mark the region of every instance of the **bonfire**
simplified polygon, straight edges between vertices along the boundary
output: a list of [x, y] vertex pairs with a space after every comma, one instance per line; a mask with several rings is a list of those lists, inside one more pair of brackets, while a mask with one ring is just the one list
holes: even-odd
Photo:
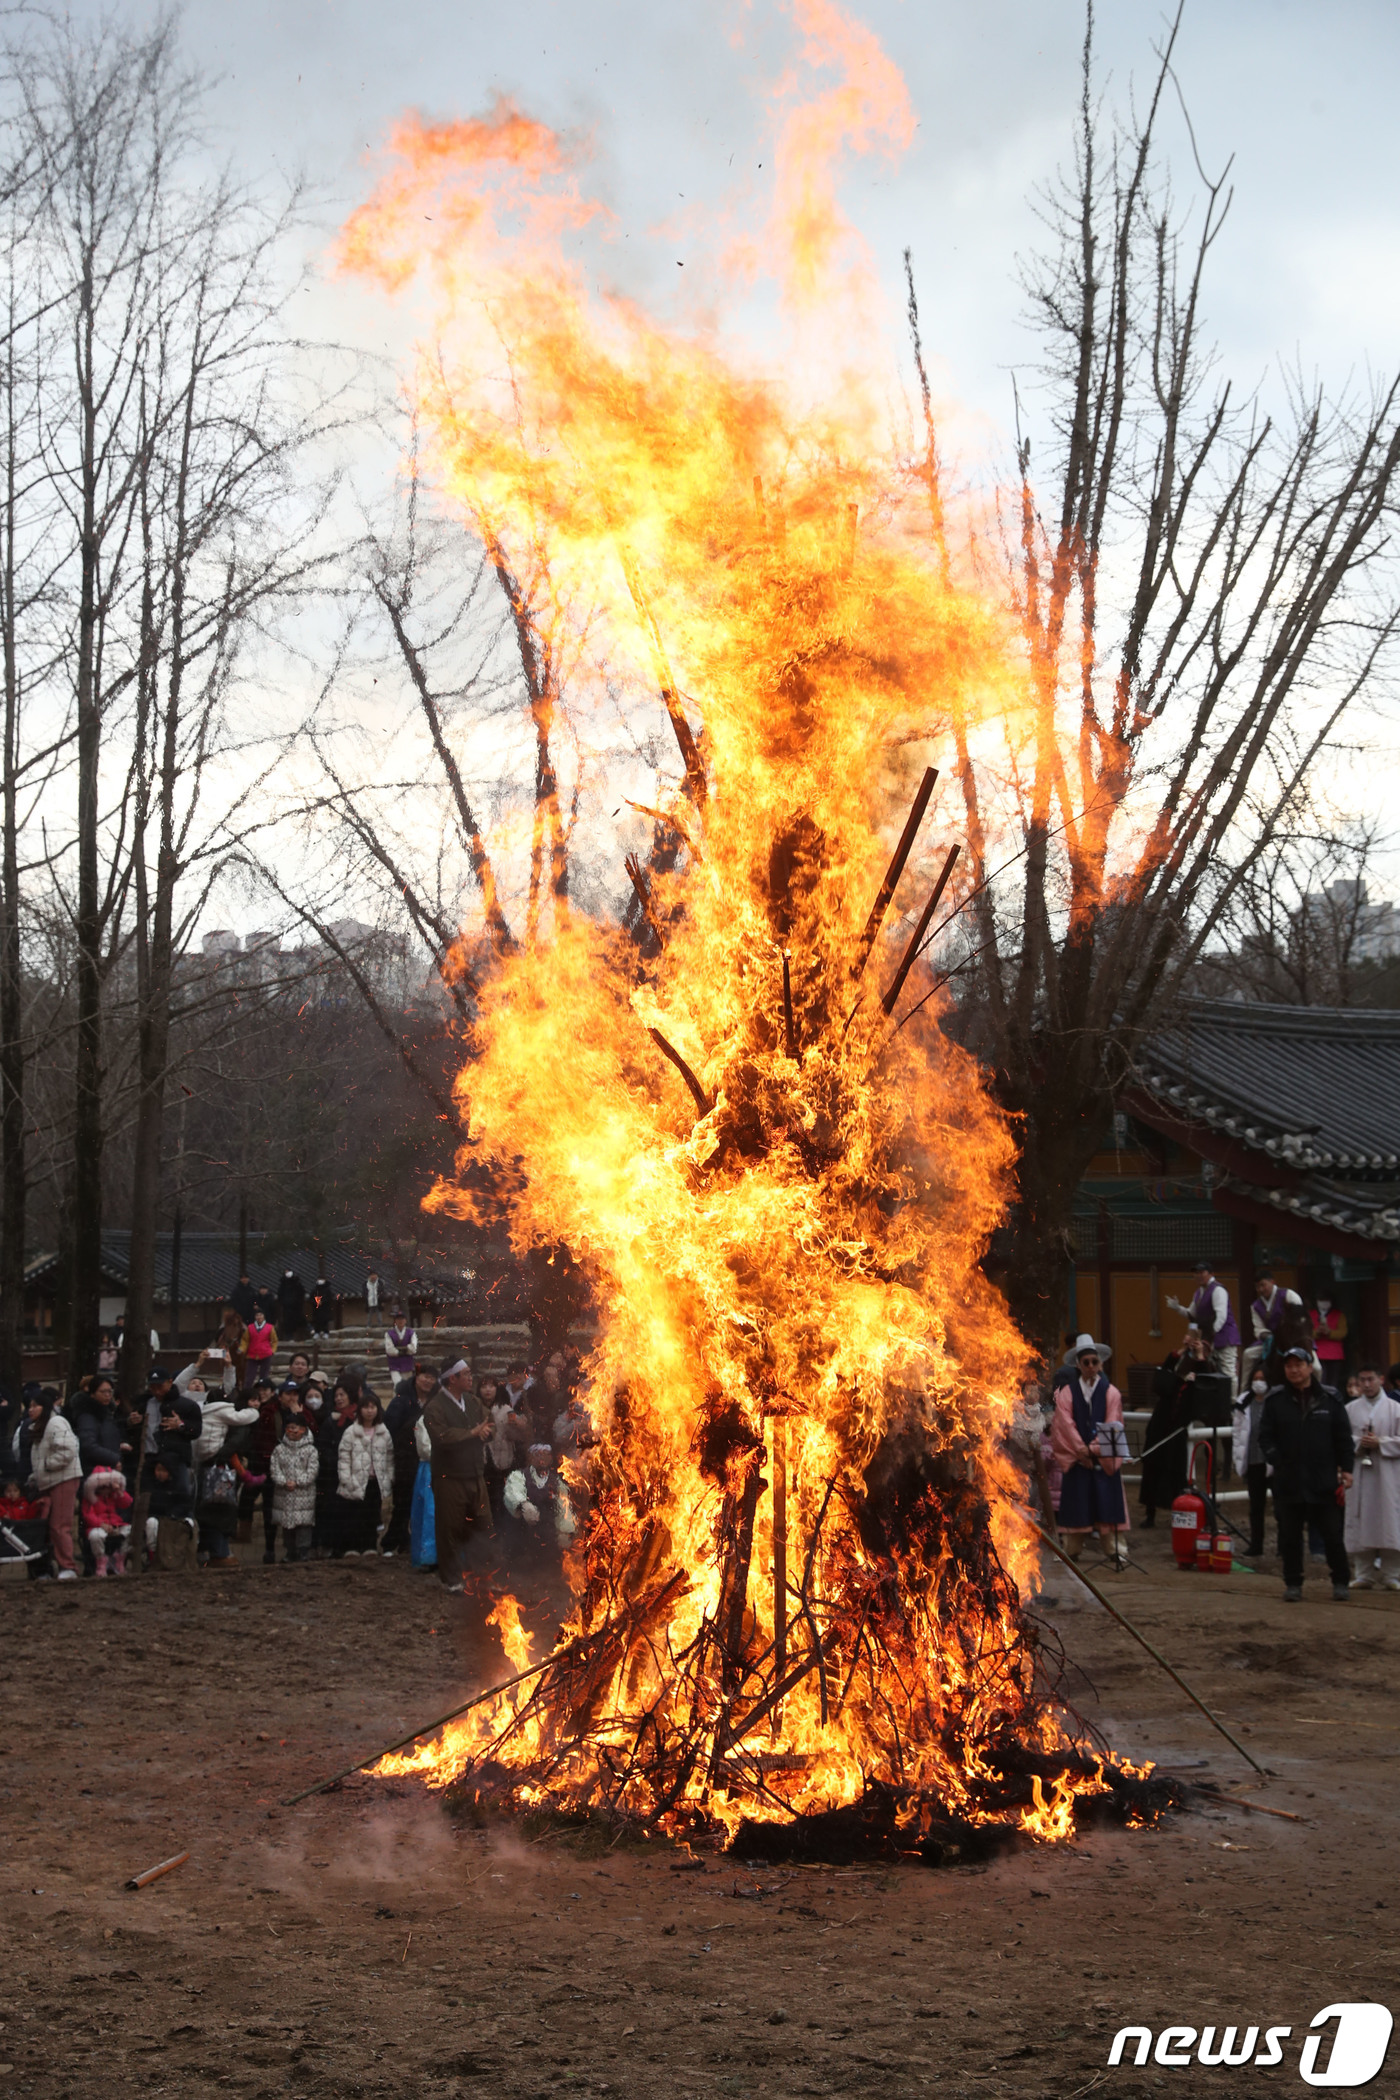
[[566, 1560], [573, 1607], [550, 1658], [532, 1657], [512, 1599], [494, 1613], [515, 1670], [545, 1665], [380, 1772], [421, 1776], [518, 1810], [546, 1809], [763, 1851], [861, 1842], [937, 1860], [1008, 1834], [1066, 1838], [1088, 1805], [1147, 1813], [1140, 1777], [1107, 1756], [1058, 1698], [1054, 1651], [1033, 1616], [1038, 1546], [1006, 1440], [1027, 1353], [982, 1265], [1012, 1191], [1015, 1143], [974, 1059], [945, 1033], [936, 944], [982, 879], [983, 840], [959, 862], [934, 782], [957, 774], [986, 710], [1014, 708], [1022, 672], [1003, 611], [950, 562], [932, 452], [910, 461], [888, 439], [888, 393], [865, 348], [867, 278], [834, 198], [833, 156], [900, 132], [902, 83], [828, 6], [796, 10], [845, 84], [784, 118], [770, 252], [782, 258], [796, 348], [775, 379], [723, 349], [705, 327], [669, 327], [592, 286], [571, 240], [595, 218], [565, 143], [509, 106], [466, 124], [401, 127], [390, 171], [345, 233], [345, 262], [395, 291], [426, 284], [434, 314], [412, 388], [442, 489], [554, 634], [586, 626], [600, 687], [663, 707], [675, 739], [675, 784], [646, 805], [625, 925], [557, 905], [548, 935], [496, 958], [458, 1088], [465, 1135], [457, 1174], [428, 1200], [475, 1217], [483, 1183], [507, 1192], [515, 1247], [564, 1244], [588, 1272], [599, 1329], [586, 1366], [594, 1442], [570, 1472], [583, 1523]]

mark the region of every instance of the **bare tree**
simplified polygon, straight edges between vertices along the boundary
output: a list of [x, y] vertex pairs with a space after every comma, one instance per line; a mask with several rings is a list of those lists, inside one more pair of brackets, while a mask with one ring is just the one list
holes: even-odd
[[[1020, 1197], [1010, 1236], [1008, 1287], [1025, 1332], [1048, 1346], [1057, 1334], [1073, 1191], [1098, 1142], [1107, 1101], [1155, 1016], [1177, 995], [1346, 711], [1386, 665], [1400, 614], [1388, 537], [1400, 452], [1400, 381], [1379, 382], [1364, 401], [1335, 403], [1294, 379], [1281, 421], [1218, 377], [1201, 310], [1206, 271], [1230, 201], [1227, 172], [1205, 176], [1196, 217], [1177, 211], [1158, 160], [1158, 135], [1172, 95], [1179, 16], [1167, 35], [1143, 113], [1115, 126], [1097, 101], [1089, 10], [1074, 169], [1042, 201], [1048, 243], [1024, 275], [1044, 350], [1038, 377], [1049, 436], [1046, 476], [1034, 479], [1030, 426], [1020, 424], [1018, 505], [1006, 522], [1004, 572], [1025, 642], [1026, 706], [1002, 722], [1000, 746], [965, 723], [956, 725], [973, 899], [959, 956], [960, 1028], [984, 1056], [1021, 1131]], [[945, 510], [931, 413], [924, 470], [936, 534]], [[997, 873], [1011, 838], [1015, 866]]]
[[3, 749], [0, 753], [0, 1384], [16, 1391], [22, 1378], [22, 1331], [29, 1173], [26, 1142], [28, 1038], [24, 964], [25, 901], [21, 875], [21, 839], [25, 816], [53, 782], [70, 749], [69, 721], [60, 721], [47, 743], [32, 751], [24, 750], [22, 655], [33, 683], [42, 686], [52, 641], [46, 628], [50, 554], [44, 505], [35, 517], [34, 485], [43, 481], [39, 416], [42, 383], [35, 338], [43, 297], [25, 266], [24, 233], [41, 199], [26, 195], [11, 199], [4, 333], [0, 349], [0, 661], [3, 684]]
[[[583, 770], [576, 751], [566, 807], [555, 746], [570, 726], [564, 691], [569, 647], [580, 647], [578, 627], [567, 646], [541, 546], [510, 554], [502, 534], [479, 520], [475, 548], [457, 523], [431, 515], [412, 448], [395, 520], [365, 538], [345, 637], [325, 680], [321, 709], [301, 730], [302, 747], [316, 751], [323, 776], [311, 801], [281, 816], [299, 818], [312, 872], [290, 887], [277, 872], [274, 852], [245, 840], [245, 865], [340, 960], [385, 1039], [399, 1044], [405, 1069], [437, 1112], [454, 1113], [412, 1030], [400, 1028], [374, 980], [337, 938], [334, 923], [349, 897], [359, 898], [386, 940], [401, 932], [411, 939], [442, 987], [442, 1027], [460, 1030], [474, 1019], [477, 978], [493, 961], [540, 939], [548, 906], [556, 931], [567, 919]], [[324, 884], [315, 873], [316, 851], [331, 836], [337, 847]], [[364, 711], [330, 705], [356, 685], [369, 689]], [[525, 861], [511, 842], [525, 805], [529, 838]], [[516, 888], [508, 885], [492, 833], [503, 838]]]
[[[22, 522], [44, 616], [9, 676], [19, 601], [4, 609], [9, 722], [22, 684], [48, 729], [50, 751], [72, 749], [76, 809], [65, 823], [51, 795], [37, 812], [43, 850], [31, 856], [70, 932], [71, 989], [58, 1004], [72, 1089], [64, 1244], [71, 1362], [89, 1362], [97, 1342], [105, 1149], [110, 1129], [133, 1120], [129, 1385], [146, 1373], [164, 1109], [180, 956], [236, 836], [240, 811], [262, 772], [254, 727], [229, 701], [248, 694], [249, 650], [283, 603], [318, 577], [328, 490], [301, 463], [309, 445], [339, 418], [342, 388], [326, 368], [307, 392], [282, 318], [292, 289], [282, 259], [294, 199], [279, 212], [200, 162], [202, 79], [182, 65], [172, 16], [149, 28], [44, 26], [13, 56], [12, 157], [27, 166], [37, 203], [11, 250], [11, 274], [43, 292], [24, 350], [35, 378], [19, 416], [15, 357], [9, 364], [10, 466], [28, 471]], [[0, 948], [0, 1079], [17, 1099], [19, 1081], [4, 956], [14, 954], [10, 913]], [[7, 867], [24, 829], [7, 788]], [[25, 546], [12, 497], [8, 542]]]
[[70, 839], [74, 876], [66, 888], [75, 948], [74, 1093], [66, 1272], [73, 1356], [84, 1362], [95, 1352], [101, 1264], [103, 1112], [103, 991], [125, 909], [130, 767], [103, 770], [112, 715], [132, 695], [137, 669], [130, 601], [137, 574], [142, 380], [156, 319], [161, 243], [175, 231], [160, 218], [171, 163], [192, 138], [194, 83], [178, 69], [173, 25], [167, 18], [139, 37], [105, 26], [89, 34], [61, 24], [41, 34], [17, 58], [19, 151], [40, 170], [45, 206], [34, 227], [38, 270], [51, 287], [52, 307], [39, 350], [43, 362], [42, 449], [57, 540], [53, 602], [76, 731], [76, 818]]
[[207, 898], [237, 843], [238, 825], [262, 768], [211, 810], [207, 787], [225, 754], [228, 710], [250, 634], [290, 599], [310, 592], [322, 567], [316, 527], [325, 499], [301, 465], [319, 432], [323, 410], [293, 410], [278, 382], [289, 353], [279, 325], [284, 300], [275, 275], [287, 218], [267, 216], [225, 180], [176, 202], [188, 230], [160, 269], [160, 317], [143, 377], [139, 479], [141, 583], [132, 839], [138, 1056], [125, 1380], [133, 1391], [145, 1381], [153, 1300], [157, 1200], [172, 1033], [177, 1017], [175, 970]]

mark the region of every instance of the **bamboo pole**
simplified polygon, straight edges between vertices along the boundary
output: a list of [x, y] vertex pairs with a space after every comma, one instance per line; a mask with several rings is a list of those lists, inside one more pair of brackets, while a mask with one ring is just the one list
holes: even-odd
[[[774, 1680], [780, 1682], [785, 1673], [787, 1648], [787, 1422], [783, 1415], [771, 1418], [773, 1492], [772, 1525], [774, 1656]], [[775, 1739], [781, 1728], [782, 1712], [780, 1703], [773, 1709], [771, 1733]]]
[[790, 953], [784, 949], [782, 958], [784, 1019], [786, 1056], [793, 1061], [798, 1061], [791, 987]]
[[895, 976], [881, 1001], [886, 1017], [890, 1016], [918, 952], [929, 924], [937, 908], [960, 852], [960, 845], [955, 843], [950, 849], [933, 891], [915, 928]]
[[1206, 1717], [1210, 1723], [1262, 1777], [1270, 1776], [1268, 1769], [1258, 1762], [1195, 1692], [1180, 1674], [1139, 1630], [1127, 1620], [1107, 1596], [1083, 1571], [1072, 1557], [1025, 1510], [1020, 1513], [1057, 1557], [1061, 1560], [1119, 1624], [1142, 1646]]
[[924, 774], [900, 840], [870, 911], [852, 970], [853, 976], [859, 976], [864, 968], [912, 848], [938, 776], [936, 769], [928, 768]]
[[183, 1851], [128, 1879], [125, 1885], [129, 1890], [138, 1890], [148, 1885], [184, 1863], [190, 1856], [188, 1851]]

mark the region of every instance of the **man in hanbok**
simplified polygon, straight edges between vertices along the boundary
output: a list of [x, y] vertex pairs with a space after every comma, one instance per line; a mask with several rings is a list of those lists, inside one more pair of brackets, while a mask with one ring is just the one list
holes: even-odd
[[1346, 1405], [1356, 1449], [1356, 1463], [1346, 1501], [1345, 1543], [1356, 1570], [1352, 1587], [1400, 1591], [1400, 1402], [1386, 1392], [1380, 1368], [1365, 1364], [1356, 1373], [1361, 1394]]
[[1227, 1290], [1217, 1279], [1209, 1262], [1203, 1259], [1195, 1264], [1196, 1289], [1188, 1306], [1169, 1295], [1167, 1302], [1170, 1308], [1187, 1316], [1191, 1328], [1201, 1334], [1216, 1357], [1220, 1371], [1229, 1379], [1229, 1395], [1233, 1398], [1238, 1365], [1240, 1333]]
[[1120, 1470], [1127, 1455], [1121, 1396], [1102, 1369], [1111, 1351], [1087, 1333], [1075, 1338], [1075, 1374], [1068, 1384], [1057, 1386], [1051, 1429], [1052, 1454], [1063, 1472], [1057, 1523], [1071, 1557], [1077, 1559], [1089, 1534], [1097, 1531], [1106, 1560], [1115, 1568], [1127, 1565], [1125, 1535], [1129, 1526]]
[[1241, 1358], [1240, 1389], [1242, 1395], [1250, 1390], [1256, 1369], [1263, 1371], [1271, 1384], [1276, 1382], [1277, 1366], [1268, 1360], [1275, 1353], [1306, 1339], [1306, 1319], [1301, 1298], [1297, 1292], [1277, 1283], [1270, 1268], [1263, 1268], [1256, 1279], [1256, 1294], [1249, 1309], [1253, 1340]]

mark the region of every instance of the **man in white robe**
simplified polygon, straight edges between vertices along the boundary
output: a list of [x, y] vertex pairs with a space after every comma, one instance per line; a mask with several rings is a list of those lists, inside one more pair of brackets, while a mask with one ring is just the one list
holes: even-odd
[[1354, 1561], [1353, 1587], [1400, 1591], [1400, 1403], [1385, 1391], [1381, 1370], [1368, 1364], [1356, 1373], [1361, 1394], [1346, 1405], [1356, 1449], [1356, 1465], [1346, 1499], [1345, 1544]]

